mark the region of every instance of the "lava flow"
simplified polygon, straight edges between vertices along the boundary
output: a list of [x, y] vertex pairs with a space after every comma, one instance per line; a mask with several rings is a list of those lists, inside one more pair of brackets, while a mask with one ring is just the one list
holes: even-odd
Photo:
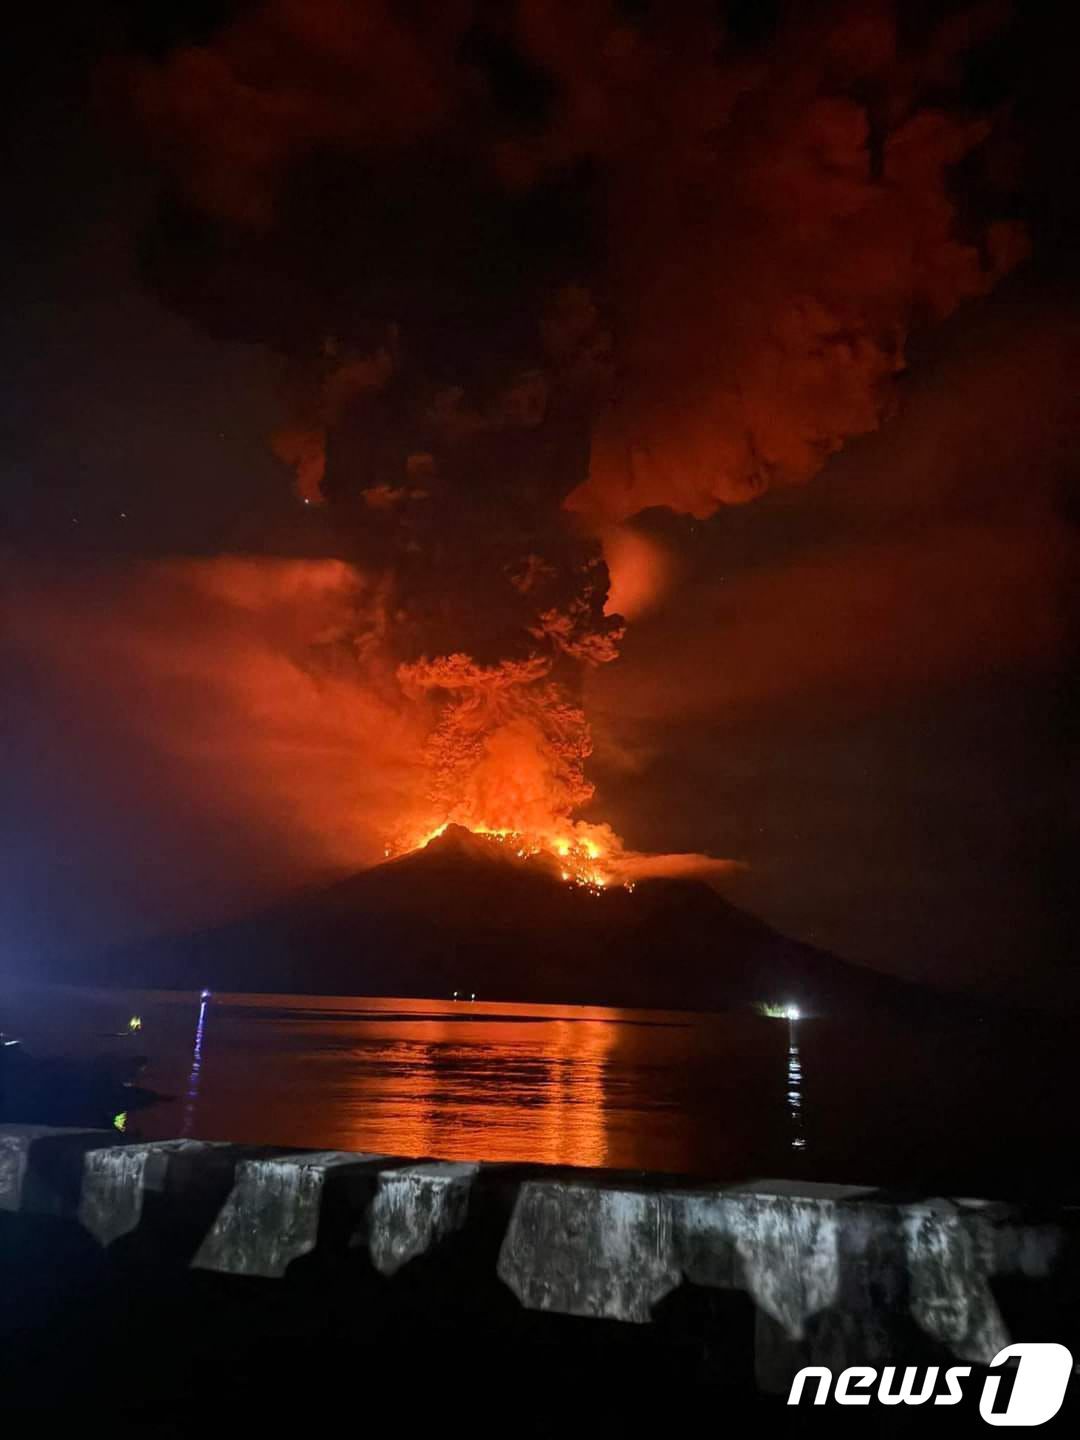
[[[519, 860], [526, 862], [541, 857], [552, 857], [558, 862], [560, 880], [597, 895], [618, 882], [616, 866], [611, 865], [601, 844], [591, 836], [578, 833], [543, 835], [509, 829], [465, 826], [471, 834]], [[388, 859], [421, 850], [444, 834], [452, 822], [447, 821], [421, 835], [397, 844], [387, 843], [384, 852]], [[605, 827], [587, 826], [580, 821], [576, 830], [602, 831]], [[623, 880], [622, 885], [631, 892], [635, 889], [633, 880]]]

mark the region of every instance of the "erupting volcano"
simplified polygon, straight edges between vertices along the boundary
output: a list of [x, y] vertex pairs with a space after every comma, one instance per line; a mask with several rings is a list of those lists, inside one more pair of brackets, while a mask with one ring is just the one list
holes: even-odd
[[[663, 717], [693, 715], [702, 774], [712, 777], [710, 716], [737, 708], [741, 676], [725, 684], [736, 633], [746, 682], [772, 697], [790, 670], [826, 685], [837, 651], [887, 671], [893, 656], [847, 620], [843, 544], [821, 623], [787, 643], [786, 583], [819, 602], [823, 583], [795, 548], [746, 558], [738, 590], [697, 537], [765, 509], [777, 534], [793, 487], [812, 486], [835, 453], [889, 421], [914, 335], [989, 292], [1028, 256], [1019, 144], [994, 89], [1010, 23], [1000, 5], [899, 6], [884, 0], [769, 6], [518, 0], [505, 5], [399, 5], [388, 0], [224, 1], [209, 17], [114, 54], [95, 73], [98, 111], [147, 181], [136, 254], [140, 284], [199, 337], [259, 356], [268, 376], [257, 454], [279, 486], [280, 517], [246, 548], [223, 533], [183, 559], [157, 555], [92, 608], [29, 592], [26, 652], [62, 655], [57, 671], [113, 675], [111, 724], [144, 750], [156, 748], [181, 813], [204, 806], [268, 895], [362, 870], [381, 877], [435, 864], [449, 837], [508, 862], [541, 907], [558, 888], [568, 924], [645, 912], [675, 877], [740, 868], [740, 843], [766, 830], [750, 812], [737, 826], [683, 825], [676, 806], [632, 801], [638, 779], [678, 747]], [[918, 563], [904, 570], [906, 511], [860, 530], [874, 464], [850, 481], [849, 530], [874, 553], [854, 575], [867, 633], [927, 579]], [[638, 712], [658, 725], [642, 742], [617, 708], [628, 656], [650, 610], [686, 660], [654, 641]], [[692, 551], [709, 614], [678, 591]], [[648, 848], [710, 847], [736, 858], [641, 853]], [[767, 766], [767, 756], [726, 777], [731, 792]], [[705, 887], [685, 893], [690, 908], [722, 903]], [[1000, 563], [978, 534], [978, 554], [996, 581]], [[831, 510], [803, 530], [827, 537]]]
[[[908, 24], [880, 0], [783, 10], [764, 51], [722, 7], [518, 4], [499, 9], [267, 1], [241, 10], [206, 41], [113, 67], [104, 91], [136, 128], [164, 179], [163, 204], [144, 251], [158, 293], [212, 330], [266, 343], [282, 357], [282, 416], [271, 445], [292, 472], [304, 513], [331, 525], [336, 553], [361, 576], [355, 613], [335, 634], [360, 678], [417, 738], [407, 796], [382, 824], [384, 856], [403, 855], [452, 824], [492, 837], [523, 858], [550, 850], [573, 884], [596, 890], [641, 873], [609, 828], [580, 818], [593, 795], [582, 674], [616, 660], [625, 627], [608, 596], [639, 610], [665, 581], [664, 568], [626, 523], [652, 507], [699, 519], [775, 487], [807, 482], [847, 438], [874, 429], [888, 411], [910, 329], [987, 290], [1026, 253], [1023, 226], [994, 216], [998, 116], [974, 114], [961, 98], [964, 54], [996, 33], [990, 16]], [[953, 179], [960, 166], [979, 176], [977, 205], [963, 206]]]
[[[405, 695], [413, 699], [439, 695], [437, 718], [422, 752], [429, 779], [426, 797], [438, 819], [404, 831], [385, 846], [387, 856], [422, 847], [454, 823], [506, 846], [521, 859], [546, 851], [562, 857], [568, 879], [597, 888], [607, 883], [607, 874], [595, 863], [620, 847], [608, 828], [572, 820], [573, 811], [590, 799], [594, 788], [585, 778], [584, 765], [592, 747], [584, 711], [574, 702], [566, 683], [552, 679], [553, 660], [535, 651], [524, 659], [482, 666], [460, 652], [435, 661], [423, 660], [400, 666], [397, 674]], [[614, 657], [617, 619], [605, 618], [588, 645], [578, 637], [589, 664]]]
[[738, 1005], [795, 1003], [804, 1014], [927, 1005], [926, 993], [787, 938], [734, 906], [698, 878], [653, 878], [607, 884], [603, 856], [578, 860], [523, 843], [521, 836], [482, 834], [451, 823], [420, 847], [328, 886], [310, 890], [239, 922], [119, 950], [102, 958], [98, 972], [110, 982], [154, 984], [173, 990], [208, 985], [214, 990], [449, 997], [459, 993], [492, 1000], [718, 1010]]
[[[562, 879], [597, 892], [612, 881], [622, 846], [608, 827], [572, 820], [573, 811], [591, 798], [594, 789], [585, 777], [584, 765], [592, 747], [584, 711], [571, 700], [566, 687], [550, 679], [551, 661], [534, 653], [523, 661], [505, 661], [490, 667], [477, 666], [466, 654], [455, 654], [437, 662], [423, 661], [400, 667], [398, 675], [406, 696], [440, 692], [447, 696], [423, 752], [429, 778], [427, 797], [441, 820], [402, 831], [384, 847], [387, 857], [426, 847], [451, 825], [462, 826], [524, 861], [542, 855], [558, 857]], [[606, 619], [591, 653], [614, 659], [615, 620]]]
[[[591, 893], [599, 893], [612, 883], [611, 862], [596, 842], [577, 834], [548, 836], [527, 834], [518, 831], [480, 827], [467, 827], [470, 833], [491, 846], [498, 846], [518, 860], [527, 861], [558, 862], [560, 880], [583, 887]], [[445, 833], [452, 822], [445, 823], [397, 853], [389, 845], [385, 852], [388, 858], [398, 854], [422, 850]], [[633, 881], [624, 881], [626, 888], [633, 890]]]

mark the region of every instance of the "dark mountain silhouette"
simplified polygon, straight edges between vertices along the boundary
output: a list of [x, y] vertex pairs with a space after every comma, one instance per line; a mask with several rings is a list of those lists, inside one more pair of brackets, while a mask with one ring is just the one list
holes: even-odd
[[116, 984], [231, 991], [448, 997], [456, 990], [482, 999], [715, 1010], [756, 1001], [796, 1005], [804, 1013], [848, 1011], [872, 1004], [925, 1004], [926, 992], [783, 936], [761, 921], [735, 907], [700, 880], [674, 879], [641, 880], [631, 892], [618, 885], [598, 894], [561, 880], [558, 860], [543, 853], [523, 862], [499, 844], [454, 825], [425, 848], [317, 890], [306, 891], [247, 919], [117, 950], [101, 959], [95, 977]]
[[780, 935], [697, 880], [643, 880], [631, 892], [619, 886], [597, 893], [561, 881], [557, 858], [542, 854], [523, 862], [495, 842], [453, 826], [426, 848], [316, 890], [308, 890], [248, 919], [116, 950], [98, 961], [93, 978], [112, 984], [318, 994], [448, 996], [460, 991], [486, 999], [663, 1008], [718, 1009], [758, 1001], [793, 1005], [806, 1012], [850, 1011], [876, 1004], [921, 1004], [925, 992]]

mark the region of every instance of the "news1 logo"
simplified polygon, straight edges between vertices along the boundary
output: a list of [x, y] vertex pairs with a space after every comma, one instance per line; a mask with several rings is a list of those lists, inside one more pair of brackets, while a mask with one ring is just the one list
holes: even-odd
[[[1057, 1343], [1018, 1342], [1001, 1349], [989, 1363], [990, 1374], [985, 1378], [979, 1401], [979, 1415], [992, 1426], [1029, 1427], [1041, 1425], [1052, 1419], [1061, 1408], [1073, 1369], [1073, 1357], [1066, 1347]], [[827, 1366], [807, 1366], [795, 1375], [786, 1404], [799, 1405], [812, 1382], [816, 1387], [811, 1404], [824, 1405], [831, 1398], [841, 1406], [868, 1406], [873, 1402], [888, 1406], [932, 1404], [936, 1406], [955, 1406], [965, 1397], [964, 1383], [972, 1374], [971, 1366], [948, 1367], [939, 1381], [940, 1367], [905, 1367], [898, 1377], [896, 1366], [876, 1367], [856, 1365], [841, 1371], [833, 1388], [833, 1371]], [[1005, 1378], [1011, 1379], [1011, 1387], [1002, 1388]]]

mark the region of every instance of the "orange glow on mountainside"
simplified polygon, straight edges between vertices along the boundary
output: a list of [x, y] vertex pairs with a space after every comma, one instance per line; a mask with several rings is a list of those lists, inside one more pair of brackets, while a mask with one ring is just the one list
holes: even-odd
[[[621, 882], [629, 892], [635, 887], [632, 880], [619, 880], [617, 856], [621, 848], [615, 836], [605, 837], [606, 827], [577, 822], [567, 832], [540, 833], [476, 825], [462, 826], [472, 834], [500, 848], [501, 852], [523, 862], [546, 856], [558, 861], [560, 880], [595, 894]], [[437, 827], [386, 845], [384, 852], [387, 858], [395, 858], [424, 849], [445, 833], [452, 821], [445, 821]]]

